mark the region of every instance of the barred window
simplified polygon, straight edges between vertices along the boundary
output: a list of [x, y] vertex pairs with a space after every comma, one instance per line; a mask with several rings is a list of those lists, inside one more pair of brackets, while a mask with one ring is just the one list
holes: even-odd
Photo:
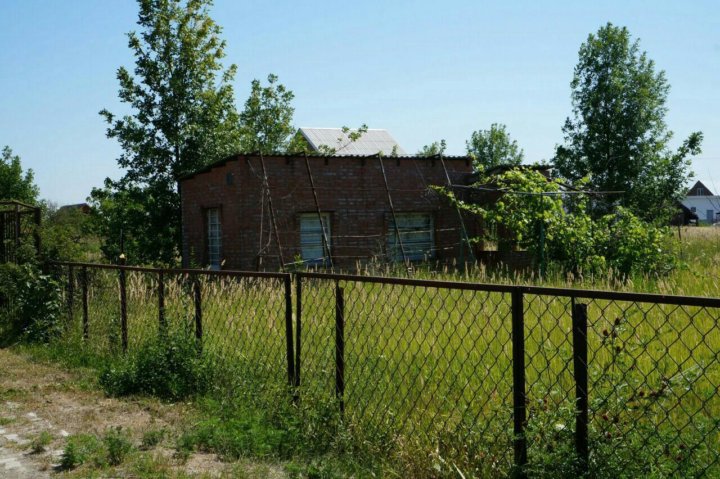
[[397, 229], [394, 218], [390, 217], [388, 232], [388, 256], [395, 261], [403, 261], [403, 250], [406, 259], [416, 261], [427, 260], [435, 257], [434, 230], [434, 224], [432, 214], [428, 213], [402, 213], [394, 215], [397, 222]]
[[[305, 264], [314, 265], [329, 264], [328, 250], [330, 250], [331, 241], [330, 216], [328, 213], [321, 213], [322, 221], [322, 227], [318, 213], [305, 213], [300, 215], [300, 232], [301, 254], [302, 259]], [[327, 244], [327, 250], [326, 250], [323, 237], [323, 228]]]
[[208, 257], [208, 263], [211, 269], [220, 269], [221, 263], [221, 234], [220, 213], [219, 208], [211, 208], [206, 210], [207, 220], [207, 235]]

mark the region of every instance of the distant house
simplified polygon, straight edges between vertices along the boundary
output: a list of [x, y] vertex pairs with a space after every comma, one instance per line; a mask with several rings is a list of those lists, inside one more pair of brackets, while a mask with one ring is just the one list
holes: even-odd
[[91, 210], [90, 206], [86, 203], [80, 203], [78, 204], [72, 204], [61, 206], [58, 210], [58, 214], [64, 214], [73, 211], [78, 211], [84, 214], [90, 214]]
[[350, 136], [355, 130], [350, 130], [346, 133], [340, 128], [311, 128], [303, 127], [298, 130], [297, 135], [301, 136], [306, 142], [311, 152], [329, 153], [335, 156], [366, 156], [380, 153], [386, 156], [406, 156], [406, 153], [394, 139], [386, 129], [369, 129], [353, 141]]
[[720, 196], [714, 195], [710, 189], [700, 181], [697, 181], [688, 191], [685, 198], [682, 202], [683, 205], [696, 215], [701, 223], [713, 224], [720, 221]]

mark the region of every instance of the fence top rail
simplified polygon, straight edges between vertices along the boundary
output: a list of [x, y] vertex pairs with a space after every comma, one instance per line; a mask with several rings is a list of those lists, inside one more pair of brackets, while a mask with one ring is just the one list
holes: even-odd
[[487, 283], [474, 283], [454, 281], [428, 280], [371, 276], [309, 272], [299, 272], [295, 274], [301, 278], [309, 278], [333, 281], [359, 282], [424, 287], [442, 289], [511, 293], [517, 291], [527, 294], [539, 296], [554, 296], [572, 298], [613, 300], [620, 301], [703, 307], [712, 308], [720, 308], [720, 298], [689, 296], [665, 295], [659, 294], [609, 291], [535, 286], [493, 284]]
[[231, 270], [182, 269], [166, 268], [158, 268], [135, 266], [77, 262], [51, 262], [50, 265], [95, 269], [118, 270], [153, 273], [159, 273], [175, 275], [196, 275], [219, 276], [254, 278], [288, 279], [292, 276], [288, 273], [270, 272], [262, 272]]

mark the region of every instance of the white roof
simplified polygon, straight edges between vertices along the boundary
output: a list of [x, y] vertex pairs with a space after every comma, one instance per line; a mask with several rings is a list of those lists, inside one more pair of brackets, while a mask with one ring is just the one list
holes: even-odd
[[385, 155], [391, 155], [395, 147], [395, 153], [399, 156], [406, 156], [405, 152], [390, 135], [387, 130], [381, 129], [369, 129], [364, 133], [354, 142], [349, 139], [348, 134], [357, 130], [350, 130], [347, 134], [343, 132], [341, 128], [308, 128], [304, 127], [299, 129], [299, 133], [301, 133], [314, 151], [319, 151], [322, 145], [335, 150], [334, 154], [338, 156], [349, 156], [356, 155], [365, 156], [377, 154], [379, 152]]

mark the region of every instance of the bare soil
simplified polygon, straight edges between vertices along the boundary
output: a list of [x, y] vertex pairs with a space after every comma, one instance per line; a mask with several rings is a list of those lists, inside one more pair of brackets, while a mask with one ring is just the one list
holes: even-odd
[[[10, 479], [49, 479], [55, 477], [166, 477], [188, 478], [201, 477], [284, 478], [285, 474], [282, 467], [270, 464], [240, 463], [228, 464], [209, 454], [195, 454], [185, 458], [179, 458], [174, 454], [173, 440], [192, 417], [192, 405], [180, 403], [169, 404], [150, 399], [138, 399], [122, 400], [106, 397], [95, 388], [92, 372], [66, 371], [52, 365], [40, 364], [11, 350], [0, 348], [0, 477]], [[101, 438], [109, 428], [121, 428], [129, 434], [136, 446], [140, 445], [144, 432], [165, 430], [164, 441], [152, 450], [136, 453], [121, 466], [99, 470], [90, 466], [83, 466], [71, 471], [63, 471], [58, 467], [68, 436], [76, 434], [94, 434]], [[39, 440], [44, 432], [52, 438], [48, 442]]]

